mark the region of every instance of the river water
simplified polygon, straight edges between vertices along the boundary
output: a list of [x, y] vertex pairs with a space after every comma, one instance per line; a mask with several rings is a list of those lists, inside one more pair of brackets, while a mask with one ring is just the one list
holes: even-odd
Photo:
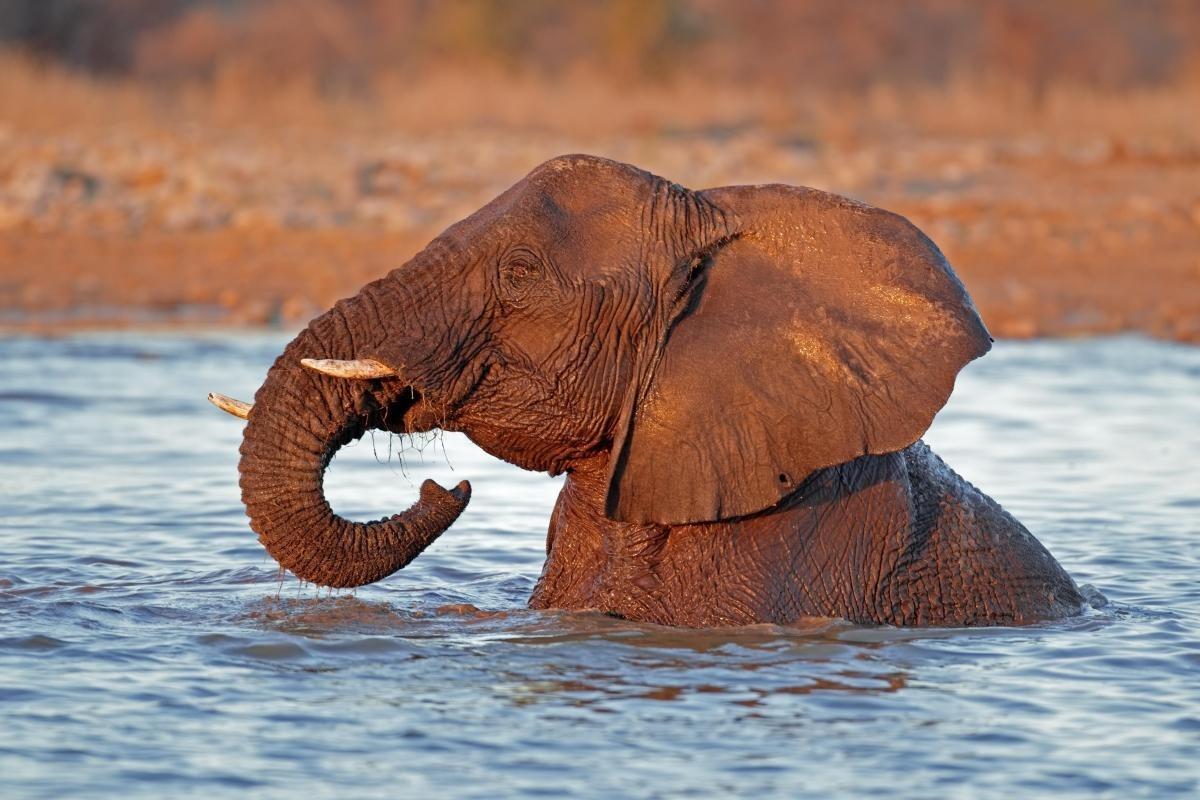
[[473, 480], [474, 500], [459, 522], [411, 566], [376, 586], [332, 594], [281, 576], [249, 530], [240, 505], [236, 469], [241, 423], [206, 404], [209, 389], [249, 399], [286, 337], [274, 334], [140, 334], [0, 339], [0, 796], [478, 797], [886, 796], [891, 797], [1195, 797], [1200, 766], [1200, 350], [1135, 338], [1005, 343], [967, 369], [926, 439], [951, 465], [1021, 518], [1077, 579], [1101, 590], [1111, 603], [1074, 620], [1024, 629], [898, 630], [830, 622], [797, 630], [766, 626], [710, 631], [659, 628], [583, 613], [534, 613], [522, 608], [540, 569], [546, 525], [559, 482], [497, 462], [453, 434], [413, 446], [378, 434], [340, 452], [326, 481], [335, 510], [365, 520], [407, 507], [423, 477]]

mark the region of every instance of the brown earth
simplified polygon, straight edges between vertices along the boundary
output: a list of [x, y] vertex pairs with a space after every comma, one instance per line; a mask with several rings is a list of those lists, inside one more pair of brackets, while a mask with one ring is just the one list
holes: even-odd
[[593, 152], [633, 163], [692, 187], [776, 181], [828, 189], [905, 214], [939, 243], [969, 288], [995, 337], [1025, 337], [1134, 331], [1200, 344], [1200, 126], [1194, 124], [1200, 96], [1194, 87], [1113, 95], [1050, 88], [1031, 100], [970, 85], [899, 94], [881, 90], [814, 100], [680, 81], [628, 90], [585, 75], [563, 80], [436, 76], [390, 90], [385, 100], [334, 102], [316, 97], [302, 86], [281, 86], [269, 99], [213, 89], [165, 93], [125, 82], [96, 81], [8, 57], [0, 60], [0, 327], [10, 330], [162, 325], [296, 325], [402, 262], [445, 226], [473, 211], [547, 157], [566, 152]]

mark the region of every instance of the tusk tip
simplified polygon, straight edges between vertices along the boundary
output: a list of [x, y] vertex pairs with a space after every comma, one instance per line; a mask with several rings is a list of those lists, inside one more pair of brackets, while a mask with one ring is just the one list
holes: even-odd
[[214, 392], [210, 392], [207, 396], [208, 400], [216, 407], [232, 415], [243, 419], [247, 419], [253, 404], [244, 402], [222, 394]]

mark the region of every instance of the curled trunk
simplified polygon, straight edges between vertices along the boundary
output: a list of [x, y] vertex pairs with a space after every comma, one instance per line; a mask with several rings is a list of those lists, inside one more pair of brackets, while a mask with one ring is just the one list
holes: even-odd
[[468, 503], [470, 488], [465, 481], [449, 491], [428, 480], [421, 486], [419, 501], [403, 513], [369, 523], [352, 522], [335, 514], [323, 494], [323, 473], [337, 450], [372, 427], [381, 427], [404, 395], [416, 395], [401, 376], [382, 381], [345, 380], [315, 373], [299, 364], [302, 358], [354, 358], [354, 341], [365, 342], [369, 327], [363, 312], [376, 299], [365, 295], [385, 291], [377, 283], [315, 320], [288, 346], [271, 369], [256, 396], [243, 437], [240, 466], [242, 495], [252, 529], [279, 564], [304, 580], [331, 587], [353, 587], [377, 581], [408, 564], [452, 524]]

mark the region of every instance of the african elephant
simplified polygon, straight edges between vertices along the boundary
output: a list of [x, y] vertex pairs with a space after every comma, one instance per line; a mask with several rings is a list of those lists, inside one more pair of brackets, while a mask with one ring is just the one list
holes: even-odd
[[692, 191], [624, 163], [575, 154], [550, 160], [472, 215], [448, 228], [410, 261], [312, 321], [283, 351], [250, 405], [215, 395], [215, 402], [248, 419], [241, 448], [240, 484], [251, 527], [281, 566], [316, 584], [343, 588], [378, 581], [408, 564], [452, 524], [470, 500], [467, 481], [448, 491], [429, 480], [405, 513], [371, 523], [354, 523], [334, 515], [322, 492], [323, 471], [338, 448], [372, 428], [398, 432], [460, 430], [487, 452], [526, 469], [567, 475], [550, 522], [544, 568], [529, 603], [532, 608], [594, 609], [636, 620], [688, 627], [780, 623], [816, 616], [905, 626], [1023, 624], [1077, 613], [1083, 600], [1073, 580], [1020, 523], [945, 465], [919, 438], [946, 401], [961, 367], [990, 350], [991, 340], [966, 291], [936, 246], [903, 217], [824, 192], [783, 185], [738, 186]]

